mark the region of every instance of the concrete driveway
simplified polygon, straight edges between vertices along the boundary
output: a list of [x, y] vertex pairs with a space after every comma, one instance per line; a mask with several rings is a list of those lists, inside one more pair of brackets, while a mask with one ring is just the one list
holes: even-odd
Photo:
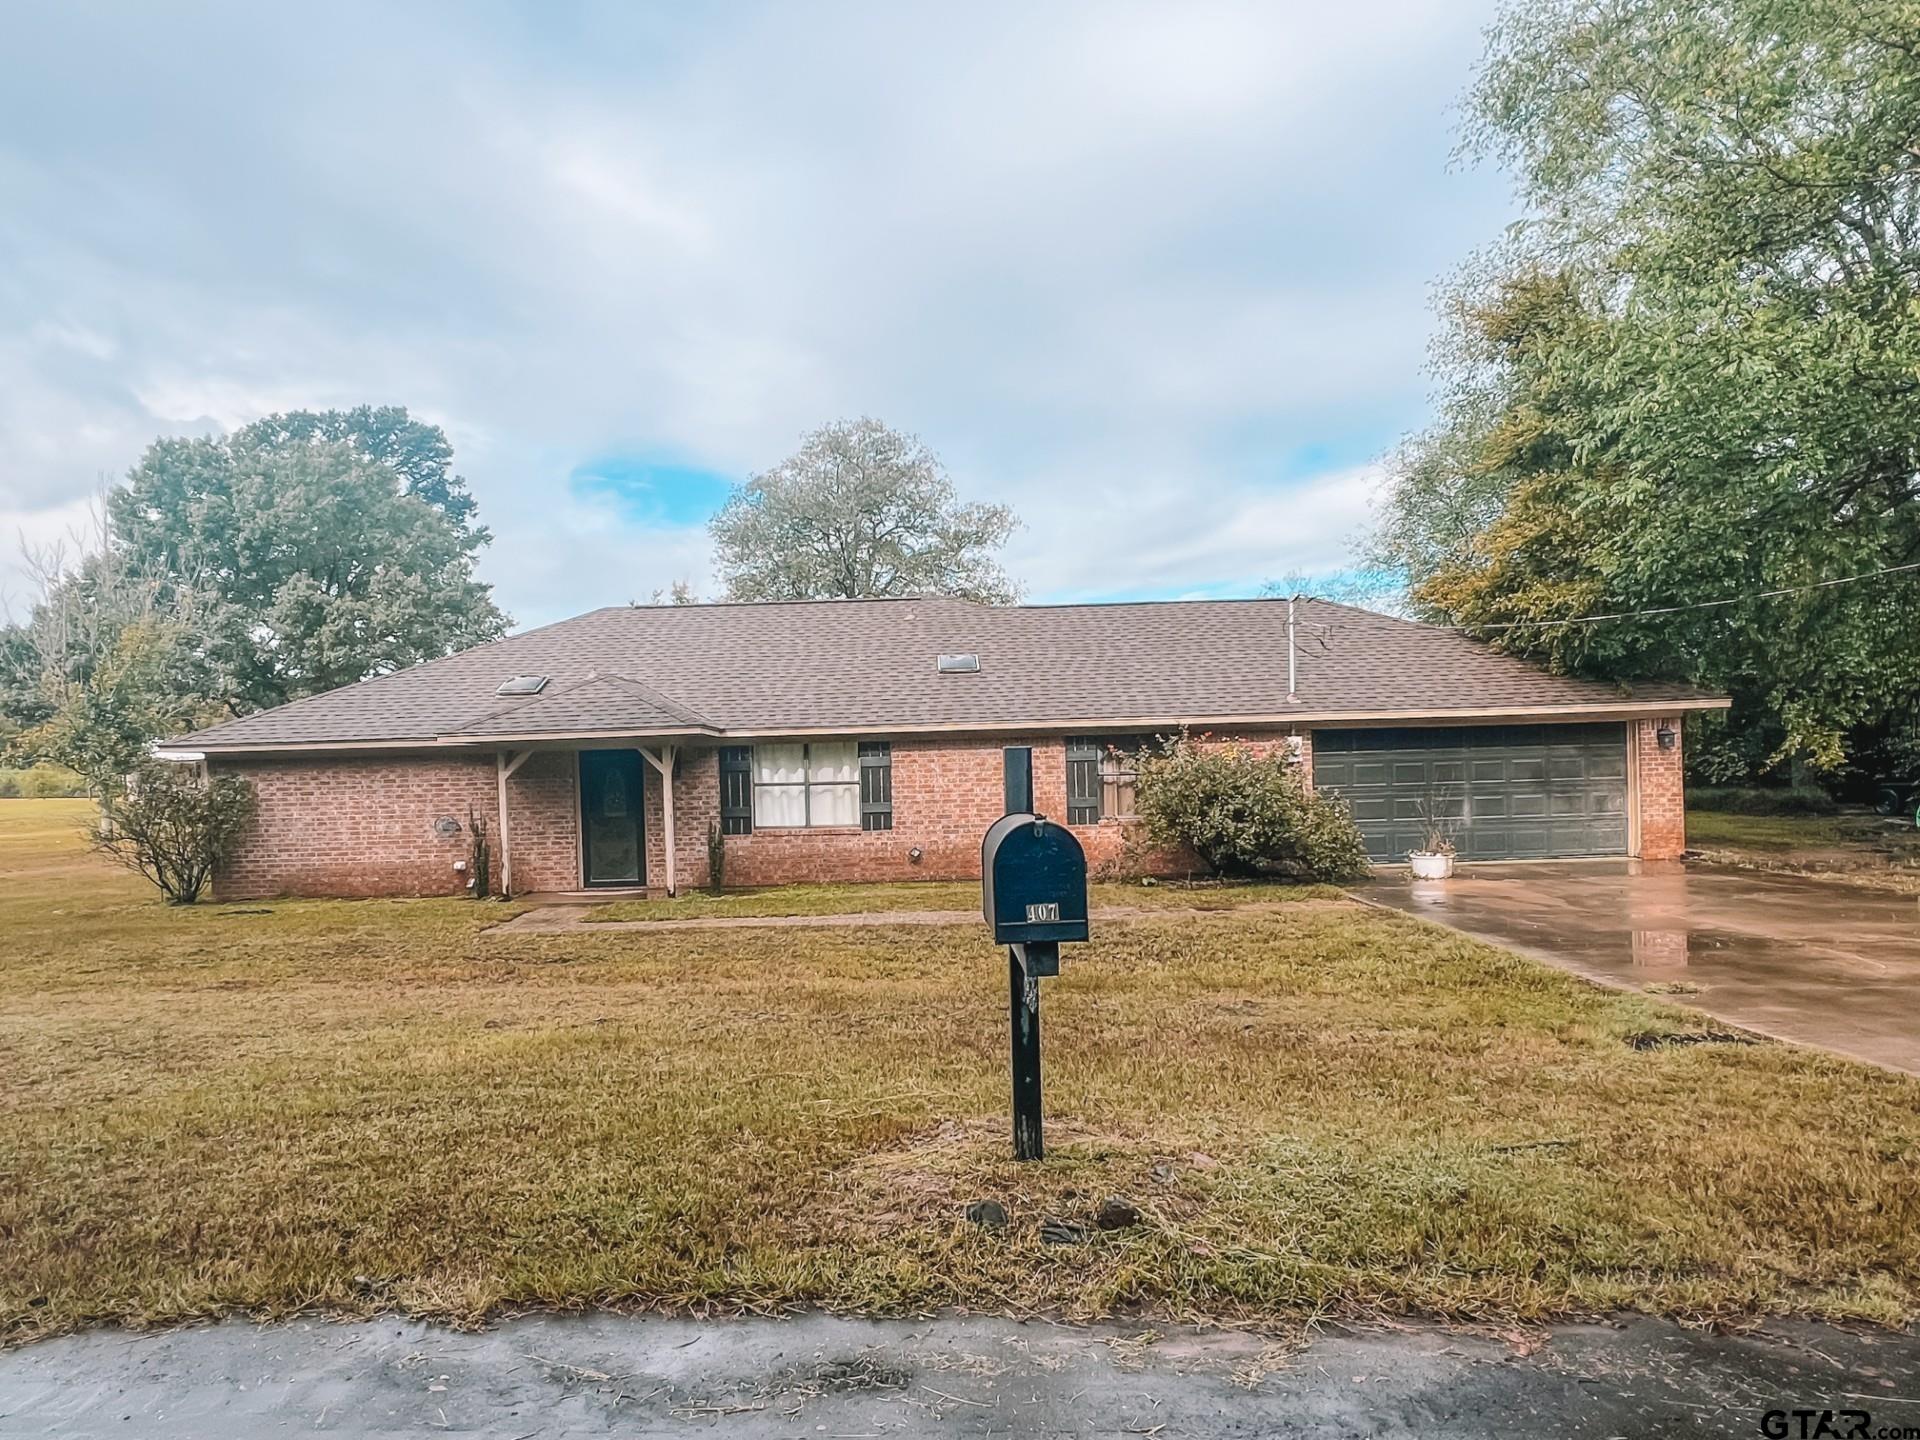
[[1795, 1043], [1820, 1047], [1893, 1069], [1920, 1074], [1920, 899], [1822, 880], [1698, 864], [1600, 861], [1464, 866], [1447, 882], [1413, 882], [1402, 871], [1385, 872], [1355, 890], [1362, 897], [1537, 957], [1602, 983], [1633, 989], [1679, 982], [1699, 989], [1672, 997], [1742, 1027]]

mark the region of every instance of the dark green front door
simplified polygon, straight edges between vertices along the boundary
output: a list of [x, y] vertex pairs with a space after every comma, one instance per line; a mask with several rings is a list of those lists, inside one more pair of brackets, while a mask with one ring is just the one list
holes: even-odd
[[579, 764], [582, 824], [583, 880], [588, 887], [644, 884], [643, 761], [637, 749], [580, 751]]
[[1316, 789], [1337, 792], [1349, 802], [1373, 860], [1398, 862], [1421, 843], [1423, 809], [1431, 808], [1447, 818], [1460, 859], [1479, 860], [1620, 855], [1627, 849], [1627, 769], [1624, 725], [1602, 724], [1319, 730], [1313, 734], [1313, 776]]

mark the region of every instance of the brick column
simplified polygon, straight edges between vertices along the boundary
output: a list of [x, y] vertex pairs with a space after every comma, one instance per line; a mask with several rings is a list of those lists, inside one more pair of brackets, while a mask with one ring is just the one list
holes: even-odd
[[[1635, 793], [1638, 809], [1638, 857], [1649, 860], [1678, 859], [1686, 847], [1683, 764], [1684, 750], [1682, 717], [1674, 716], [1632, 721], [1632, 753], [1635, 770]], [[1673, 749], [1660, 749], [1658, 735], [1664, 725], [1674, 733]]]

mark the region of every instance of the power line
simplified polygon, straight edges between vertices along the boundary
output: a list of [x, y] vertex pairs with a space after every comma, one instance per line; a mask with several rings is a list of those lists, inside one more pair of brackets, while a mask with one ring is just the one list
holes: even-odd
[[1465, 632], [1505, 631], [1518, 629], [1581, 625], [1666, 615], [1730, 606], [1752, 600], [1761, 600], [1811, 592], [1901, 573], [1920, 571], [1920, 561], [1802, 585], [1747, 593], [1731, 597], [1700, 602], [1579, 617], [1436, 627]]

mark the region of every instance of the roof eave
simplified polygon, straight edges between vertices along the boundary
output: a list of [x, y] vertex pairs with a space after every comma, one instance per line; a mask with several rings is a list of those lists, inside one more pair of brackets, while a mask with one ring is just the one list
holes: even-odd
[[1728, 709], [1732, 701], [1723, 695], [1664, 698], [1623, 697], [1573, 703], [1479, 707], [1429, 707], [1323, 710], [1304, 704], [1290, 710], [1229, 714], [1142, 713], [1033, 720], [885, 723], [867, 725], [718, 727], [714, 726], [673, 726], [610, 730], [533, 731], [480, 735], [459, 733], [371, 740], [343, 739], [269, 743], [190, 741], [186, 738], [156, 747], [160, 753], [190, 749], [210, 755], [233, 755], [357, 751], [490, 750], [519, 745], [694, 738], [740, 740], [818, 735], [1059, 734], [1087, 731], [1253, 728], [1269, 729], [1317, 725], [1508, 723], [1558, 719], [1619, 720]]

